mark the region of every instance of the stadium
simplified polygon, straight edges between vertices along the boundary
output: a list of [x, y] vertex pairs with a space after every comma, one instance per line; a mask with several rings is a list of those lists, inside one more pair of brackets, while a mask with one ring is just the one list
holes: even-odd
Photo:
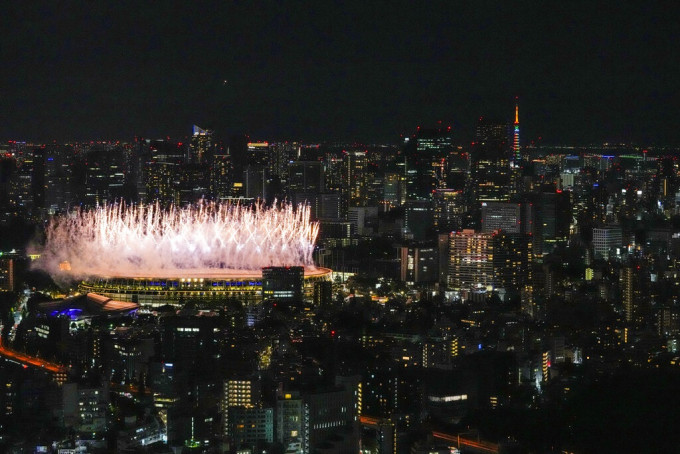
[[[114, 300], [138, 303], [141, 307], [153, 308], [167, 304], [176, 305], [191, 301], [204, 304], [217, 303], [233, 298], [246, 303], [256, 303], [262, 299], [262, 272], [221, 272], [217, 271], [213, 272], [160, 277], [137, 276], [99, 277], [89, 277], [80, 283], [79, 290], [84, 293], [90, 292], [106, 296]], [[315, 282], [330, 280], [331, 270], [326, 268], [305, 267], [303, 292], [306, 299], [312, 299]]]
[[319, 225], [310, 221], [309, 207], [284, 204], [280, 207], [246, 206], [235, 204], [201, 203], [190, 207], [162, 209], [157, 205], [126, 206], [122, 204], [102, 207], [89, 211], [79, 211], [52, 221], [46, 232], [46, 241], [38, 266], [59, 280], [80, 280], [79, 290], [83, 293], [93, 293], [123, 302], [129, 302], [152, 308], [168, 304], [177, 305], [191, 301], [201, 304], [217, 303], [234, 298], [247, 303], [259, 302], [262, 298], [262, 269], [268, 267], [304, 266], [303, 294], [305, 298], [312, 298], [315, 282], [330, 280], [331, 270], [314, 266], [312, 256]]

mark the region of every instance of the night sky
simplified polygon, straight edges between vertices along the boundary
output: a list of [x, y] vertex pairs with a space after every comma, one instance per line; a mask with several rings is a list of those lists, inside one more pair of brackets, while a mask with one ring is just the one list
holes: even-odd
[[479, 115], [508, 120], [512, 119], [515, 95], [519, 95], [523, 141], [542, 137], [544, 143], [588, 143], [608, 140], [677, 144], [680, 104], [679, 9], [668, 10], [648, 2], [483, 2], [478, 0], [463, 2], [401, 2], [142, 2], [13, 2], [2, 11], [0, 47], [2, 66], [0, 73], [1, 139], [50, 140], [130, 139], [135, 135], [179, 138], [190, 134], [192, 124], [214, 128], [220, 137], [242, 132], [264, 139], [346, 140], [398, 142], [399, 135], [440, 120], [452, 125], [461, 138], [468, 138]]

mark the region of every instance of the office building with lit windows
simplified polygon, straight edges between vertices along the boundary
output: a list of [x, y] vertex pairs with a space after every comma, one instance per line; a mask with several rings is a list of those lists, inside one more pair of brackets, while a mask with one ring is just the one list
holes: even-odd
[[524, 232], [525, 226], [522, 225], [522, 208], [520, 204], [505, 202], [484, 202], [481, 206], [481, 212], [482, 232], [488, 233], [500, 229], [504, 230], [507, 233], [519, 233]]
[[592, 239], [594, 254], [596, 258], [600, 258], [606, 260], [608, 260], [610, 256], [610, 252], [613, 248], [622, 247], [623, 243], [621, 226], [606, 226], [599, 228], [593, 228], [593, 235]]
[[449, 270], [448, 283], [449, 287], [457, 290], [476, 287], [492, 288], [494, 283], [493, 262], [493, 241], [494, 233], [478, 233], [473, 230], [466, 229], [461, 231], [451, 233], [449, 240]]
[[471, 170], [475, 200], [479, 202], [508, 201], [511, 194], [510, 152], [508, 142], [508, 128], [507, 123], [489, 120], [481, 116], [478, 122], [471, 155]]
[[436, 282], [438, 278], [438, 248], [433, 245], [428, 246], [411, 245], [400, 247], [401, 271], [401, 280], [404, 282], [415, 283]]
[[264, 300], [272, 299], [278, 301], [302, 301], [303, 295], [304, 271], [306, 270], [301, 266], [291, 266], [287, 267], [267, 267], [262, 269], [262, 296]]
[[259, 407], [260, 397], [260, 385], [258, 380], [253, 378], [236, 378], [224, 380], [223, 384], [222, 409], [224, 434], [229, 437], [238, 447], [252, 446], [260, 442], [273, 443], [274, 433], [274, 417], [273, 408], [263, 408]]
[[449, 287], [455, 290], [482, 289], [489, 290], [499, 288], [520, 290], [531, 284], [531, 264], [533, 256], [531, 235], [521, 234], [509, 234], [499, 230], [492, 232], [476, 232], [471, 229], [451, 233], [449, 240], [449, 266], [448, 283]]
[[365, 151], [359, 151], [355, 150], [344, 153], [343, 158], [343, 186], [345, 207], [365, 206], [367, 198], [367, 165], [368, 163]]
[[265, 443], [272, 443], [274, 439], [274, 408], [236, 407], [229, 407], [227, 420], [229, 425], [228, 435], [231, 441], [236, 445], [237, 449], [245, 449], [249, 448], [254, 449], [258, 444]]

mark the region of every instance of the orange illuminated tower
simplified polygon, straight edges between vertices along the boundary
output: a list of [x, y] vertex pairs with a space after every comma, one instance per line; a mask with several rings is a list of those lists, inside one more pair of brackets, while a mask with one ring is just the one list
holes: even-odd
[[521, 162], [520, 137], [519, 139], [519, 123], [518, 104], [518, 100], [516, 96], [515, 117], [514, 124], [513, 143], [513, 159], [515, 166], [519, 166]]

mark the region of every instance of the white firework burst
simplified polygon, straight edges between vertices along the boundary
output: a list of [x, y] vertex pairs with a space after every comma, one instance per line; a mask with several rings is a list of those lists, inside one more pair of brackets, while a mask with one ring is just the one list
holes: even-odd
[[229, 203], [202, 202], [194, 206], [162, 208], [157, 205], [111, 205], [89, 210], [80, 210], [52, 219], [46, 231], [46, 241], [38, 266], [53, 275], [66, 268], [69, 273], [75, 276], [169, 275], [175, 273], [208, 273], [219, 270], [257, 270], [266, 266], [313, 265], [312, 255], [319, 228], [318, 223], [310, 221], [309, 206], [284, 204], [279, 208], [269, 208], [257, 203], [253, 207]]

